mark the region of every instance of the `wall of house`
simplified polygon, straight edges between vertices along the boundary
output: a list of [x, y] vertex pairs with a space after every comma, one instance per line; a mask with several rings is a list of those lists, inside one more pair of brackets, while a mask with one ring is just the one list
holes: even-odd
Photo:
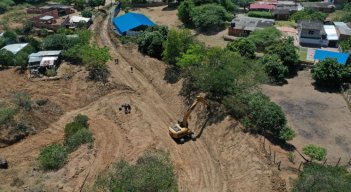
[[249, 32], [242, 29], [235, 29], [231, 27], [229, 27], [228, 30], [228, 35], [240, 37], [245, 37], [249, 35]]
[[321, 38], [320, 34], [320, 30], [304, 29], [303, 29], [299, 31], [299, 36], [303, 38], [315, 39], [319, 39]]
[[321, 46], [325, 47], [328, 46], [329, 42], [328, 40], [317, 39], [303, 38], [300, 37], [299, 40], [300, 44], [305, 44], [312, 45]]

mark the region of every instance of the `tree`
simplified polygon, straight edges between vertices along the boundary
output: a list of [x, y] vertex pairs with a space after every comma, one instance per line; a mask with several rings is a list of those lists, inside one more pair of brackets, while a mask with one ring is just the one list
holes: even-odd
[[46, 147], [41, 150], [38, 159], [39, 163], [42, 168], [46, 170], [55, 170], [61, 168], [65, 163], [67, 159], [67, 153], [65, 149], [62, 146], [58, 144], [53, 144]]
[[181, 55], [177, 60], [177, 61], [176, 65], [182, 69], [188, 69], [192, 67], [193, 66], [197, 66], [201, 64], [202, 63], [204, 59], [206, 54], [206, 50], [204, 45], [199, 43], [193, 43], [195, 44], [191, 44], [189, 48], [186, 52], [181, 54]]
[[192, 0], [186, 0], [182, 2], [181, 2], [177, 9], [178, 11], [177, 13], [179, 20], [183, 22], [184, 24], [184, 25], [188, 26], [192, 25], [191, 11], [192, 11], [195, 6]]
[[277, 54], [284, 65], [288, 67], [290, 73], [292, 73], [296, 71], [297, 66], [299, 62], [299, 57], [297, 52], [297, 48], [294, 46], [292, 37], [287, 39], [284, 39], [275, 44], [273, 44], [266, 49], [266, 52], [269, 54]]
[[325, 159], [325, 158], [327, 154], [327, 150], [325, 148], [321, 147], [311, 144], [307, 145], [303, 148], [303, 153], [310, 157], [311, 161], [313, 161], [315, 159], [320, 161]]
[[351, 175], [344, 167], [336, 166], [338, 167], [332, 166], [326, 166], [315, 163], [309, 163], [304, 165], [303, 171], [300, 173], [298, 178], [294, 184], [292, 191], [295, 192], [314, 192], [318, 191], [329, 192], [343, 192], [350, 191], [351, 187]]
[[344, 53], [345, 52], [349, 52], [347, 51], [351, 50], [351, 37], [348, 38], [344, 40], [340, 41], [340, 46]]
[[17, 38], [17, 34], [13, 31], [6, 31], [5, 33], [4, 31], [3, 38], [7, 39], [6, 40], [6, 44], [11, 44], [16, 43], [18, 42]]
[[240, 55], [245, 57], [253, 59], [255, 56], [256, 47], [254, 43], [248, 39], [244, 38], [240, 38], [227, 44], [227, 49], [229, 49], [231, 51], [240, 53]]
[[298, 22], [302, 20], [318, 20], [323, 22], [326, 19], [327, 15], [328, 14], [322, 13], [322, 12], [311, 9], [303, 9], [305, 10], [298, 11], [291, 15], [290, 20], [292, 20], [296, 22]]
[[65, 50], [69, 48], [68, 44], [68, 40], [65, 34], [56, 34], [48, 36], [43, 40], [43, 44], [42, 45], [44, 49], [49, 50]]
[[92, 14], [91, 10], [86, 9], [81, 12], [82, 17], [91, 18], [93, 16], [93, 12]]
[[318, 85], [334, 87], [334, 86], [338, 86], [349, 73], [350, 73], [347, 67], [344, 66], [339, 64], [336, 59], [335, 59], [328, 58], [324, 60], [317, 63], [311, 71], [312, 75], [312, 77], [316, 82]]
[[274, 54], [272, 55], [266, 55], [263, 57], [261, 61], [264, 66], [265, 71], [269, 77], [270, 77], [271, 81], [280, 83], [285, 81], [285, 77], [287, 76], [288, 72], [288, 68], [285, 66], [283, 64], [278, 55]]
[[159, 58], [161, 58], [163, 50], [163, 42], [166, 41], [167, 36], [168, 32], [168, 28], [166, 26], [162, 26], [162, 27], [155, 28], [148, 30], [147, 30], [140, 35], [137, 40], [138, 46], [139, 51], [152, 57]]
[[194, 8], [191, 14], [193, 23], [196, 28], [198, 28], [203, 31], [210, 29], [214, 29], [216, 30], [224, 27], [226, 21], [228, 21], [231, 19], [231, 15], [220, 5], [216, 4], [205, 4]]
[[175, 65], [177, 61], [177, 58], [181, 56], [182, 53], [186, 52], [186, 51], [192, 43], [193, 42], [190, 31], [188, 30], [178, 30], [172, 29], [168, 32], [167, 39], [164, 44], [163, 59], [166, 63], [173, 65]]
[[0, 66], [1, 64], [3, 68], [4, 67], [10, 66], [14, 64], [14, 59], [15, 55], [11, 52], [8, 51], [4, 49], [1, 49], [0, 52]]
[[278, 42], [281, 38], [281, 32], [274, 27], [268, 27], [261, 30], [256, 30], [251, 33], [248, 38], [250, 40], [254, 43], [259, 51], [263, 51], [265, 48]]
[[287, 141], [292, 140], [296, 135], [295, 131], [286, 125], [281, 130], [279, 134], [279, 137], [278, 138], [282, 140]]
[[221, 4], [229, 13], [233, 13], [238, 10], [238, 6], [235, 4], [234, 3], [232, 0], [224, 0], [220, 2], [222, 3]]

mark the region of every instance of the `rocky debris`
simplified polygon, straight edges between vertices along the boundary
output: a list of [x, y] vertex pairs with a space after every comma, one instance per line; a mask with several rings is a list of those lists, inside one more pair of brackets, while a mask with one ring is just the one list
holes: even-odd
[[8, 163], [6, 159], [2, 157], [0, 157], [0, 169], [8, 169]]

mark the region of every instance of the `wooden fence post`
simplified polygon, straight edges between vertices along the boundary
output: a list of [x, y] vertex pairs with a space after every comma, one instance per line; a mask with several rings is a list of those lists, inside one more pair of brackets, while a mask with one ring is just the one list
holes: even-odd
[[301, 161], [299, 166], [298, 169], [300, 172], [300, 169], [303, 163], [303, 161]]
[[265, 150], [265, 137], [263, 135], [263, 144]]
[[269, 145], [269, 154], [271, 157], [271, 145]]
[[351, 157], [348, 163], [348, 165], [351, 165]]
[[327, 161], [327, 157], [323, 163], [323, 165], [325, 165]]
[[273, 162], [275, 163], [276, 156], [276, 152], [274, 151], [273, 155], [274, 153], [274, 161]]
[[338, 166], [341, 160], [341, 157], [340, 157], [336, 165], [337, 166]]
[[279, 161], [278, 166], [278, 170], [282, 170], [280, 169], [281, 165], [281, 161]]

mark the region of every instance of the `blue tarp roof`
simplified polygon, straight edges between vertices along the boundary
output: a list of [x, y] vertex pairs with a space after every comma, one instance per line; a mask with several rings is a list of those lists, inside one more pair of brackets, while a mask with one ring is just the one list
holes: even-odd
[[138, 27], [141, 26], [153, 26], [155, 25], [149, 18], [142, 14], [136, 13], [132, 13], [130, 12], [118, 17], [117, 17], [113, 19], [113, 23], [116, 28], [120, 34], [122, 34], [128, 31]]
[[332, 51], [322, 50], [319, 49], [315, 51], [314, 58], [316, 60], [321, 60], [321, 61], [327, 58], [333, 58], [337, 59], [338, 63], [344, 65], [345, 65], [349, 56], [347, 53], [333, 52]]

